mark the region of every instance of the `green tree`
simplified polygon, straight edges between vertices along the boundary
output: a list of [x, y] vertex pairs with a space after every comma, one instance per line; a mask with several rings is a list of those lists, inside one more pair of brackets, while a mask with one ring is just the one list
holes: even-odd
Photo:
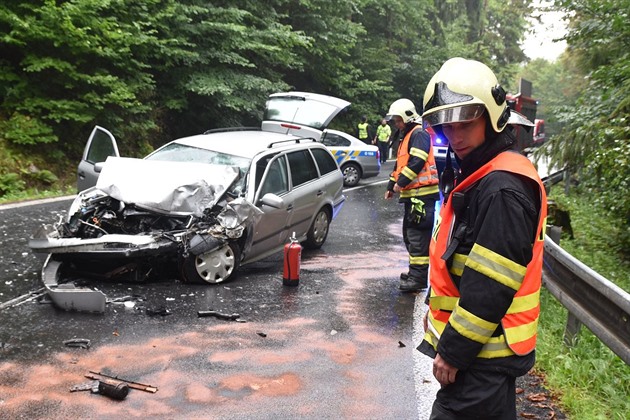
[[630, 0], [583, 0], [573, 1], [564, 0], [556, 2], [557, 7], [566, 12], [570, 20], [568, 37], [568, 63], [576, 69], [578, 74], [585, 75], [587, 82], [575, 105], [561, 108], [557, 114], [562, 129], [551, 141], [551, 151], [555, 160], [559, 165], [568, 167], [579, 179], [583, 188], [599, 208], [605, 208], [617, 215], [626, 226], [623, 241], [630, 246], [630, 199], [626, 193], [630, 187], [630, 74], [630, 28], [627, 24], [630, 10]]

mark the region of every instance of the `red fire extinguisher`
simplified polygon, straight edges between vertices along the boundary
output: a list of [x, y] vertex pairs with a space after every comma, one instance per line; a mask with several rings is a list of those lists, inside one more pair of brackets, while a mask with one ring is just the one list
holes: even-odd
[[300, 244], [297, 240], [294, 231], [292, 236], [290, 239], [290, 243], [284, 245], [284, 262], [283, 285], [288, 286], [298, 286], [299, 282], [301, 252], [302, 248]]

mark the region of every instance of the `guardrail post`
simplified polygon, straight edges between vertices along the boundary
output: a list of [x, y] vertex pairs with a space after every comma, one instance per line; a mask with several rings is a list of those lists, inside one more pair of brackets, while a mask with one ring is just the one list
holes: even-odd
[[579, 334], [582, 324], [579, 319], [570, 312], [569, 311], [563, 339], [565, 346], [570, 347], [574, 347], [577, 343], [579, 336]]
[[[569, 311], [568, 312], [567, 323], [566, 323], [563, 340], [566, 347], [574, 347], [577, 343], [582, 324], [578, 318]], [[562, 227], [556, 226], [548, 225], [546, 231], [546, 235], [551, 239], [557, 244], [559, 245], [562, 231]]]

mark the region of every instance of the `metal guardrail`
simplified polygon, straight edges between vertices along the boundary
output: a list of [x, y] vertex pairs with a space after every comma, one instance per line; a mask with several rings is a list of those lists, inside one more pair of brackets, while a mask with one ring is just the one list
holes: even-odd
[[551, 238], [546, 237], [544, 247], [544, 259], [543, 284], [549, 291], [569, 312], [565, 334], [565, 343], [570, 346], [575, 343], [581, 324], [585, 326], [626, 363], [630, 365], [630, 294], [605, 278], [569, 254], [558, 245]]
[[[544, 246], [544, 259], [543, 284], [549, 291], [569, 312], [564, 338], [565, 344], [572, 347], [575, 343], [582, 324], [586, 327], [626, 363], [630, 365], [630, 294], [602, 276], [581, 262], [564, 250], [547, 235]], [[543, 179], [543, 183], [547, 186], [553, 185], [564, 178], [564, 170], [549, 175]]]

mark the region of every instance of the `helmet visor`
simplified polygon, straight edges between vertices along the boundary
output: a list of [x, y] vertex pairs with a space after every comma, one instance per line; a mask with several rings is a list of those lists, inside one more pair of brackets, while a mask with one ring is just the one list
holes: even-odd
[[424, 121], [428, 126], [434, 126], [443, 124], [452, 123], [471, 121], [480, 117], [485, 112], [485, 106], [480, 104], [472, 104], [439, 110], [422, 116]]

